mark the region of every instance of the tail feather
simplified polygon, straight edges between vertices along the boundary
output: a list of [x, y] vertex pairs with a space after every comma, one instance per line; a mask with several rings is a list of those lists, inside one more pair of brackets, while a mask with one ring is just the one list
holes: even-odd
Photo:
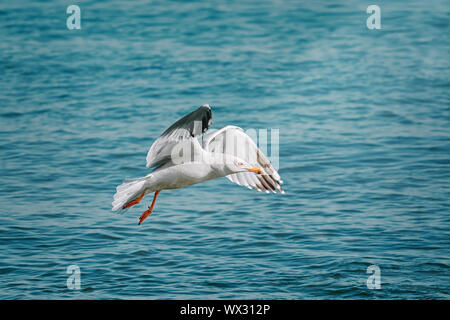
[[113, 206], [112, 211], [122, 211], [125, 204], [135, 199], [141, 195], [145, 188], [146, 178], [148, 177], [143, 177], [141, 178], [133, 179], [125, 182], [118, 186], [117, 186], [115, 195], [114, 196], [114, 200], [111, 205]]

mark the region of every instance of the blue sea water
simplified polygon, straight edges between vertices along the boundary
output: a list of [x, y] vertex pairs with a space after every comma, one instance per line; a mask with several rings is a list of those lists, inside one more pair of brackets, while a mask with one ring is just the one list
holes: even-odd
[[[448, 1], [380, 1], [382, 30], [367, 29], [367, 1], [285, 1], [281, 0], [197, 1], [1, 1], [0, 6], [0, 299], [200, 299], [450, 299], [450, 7]], [[224, 178], [178, 190], [162, 191], [153, 214], [139, 227], [138, 218], [152, 199], [150, 195], [122, 216], [111, 212], [112, 195], [123, 179], [147, 175], [144, 158], [151, 143], [174, 121], [204, 103], [213, 105], [213, 128], [233, 124], [248, 129], [279, 129], [279, 169], [287, 194], [263, 194], [234, 185]], [[81, 30], [66, 29], [66, 8], [73, 3], [81, 8]], [[77, 265], [81, 270], [81, 290], [69, 290], [66, 285], [68, 265]], [[377, 265], [381, 271], [381, 290], [369, 290], [366, 284], [369, 265]]]

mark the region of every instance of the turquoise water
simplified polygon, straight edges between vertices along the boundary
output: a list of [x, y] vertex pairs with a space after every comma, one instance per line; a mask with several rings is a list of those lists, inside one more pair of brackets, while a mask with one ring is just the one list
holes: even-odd
[[[81, 9], [81, 30], [66, 29], [68, 1], [3, 1], [0, 6], [0, 299], [171, 299], [244, 298], [267, 299], [450, 299], [450, 112], [449, 5], [447, 1], [380, 1], [382, 30], [368, 30], [366, 24], [368, 3], [360, 1], [237, 1], [107, 1], [76, 1]], [[122, 216], [110, 212], [115, 187], [124, 179], [146, 175], [145, 156], [150, 145], [173, 121], [205, 102], [213, 105], [213, 129], [232, 124], [248, 129], [279, 129], [279, 164], [286, 194], [263, 194], [234, 185], [225, 178], [178, 190], [162, 191], [152, 215], [139, 227], [138, 218], [152, 200], [150, 196]], [[66, 285], [68, 265], [78, 265], [81, 270], [81, 290], [69, 290]], [[368, 290], [366, 267], [374, 264], [381, 269], [381, 290]]]

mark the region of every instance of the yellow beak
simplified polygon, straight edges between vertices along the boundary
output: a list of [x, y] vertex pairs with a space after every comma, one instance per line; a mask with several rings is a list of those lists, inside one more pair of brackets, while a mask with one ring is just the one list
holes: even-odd
[[246, 169], [250, 172], [257, 173], [257, 174], [261, 174], [263, 173], [261, 169], [256, 167], [253, 167], [249, 169]]

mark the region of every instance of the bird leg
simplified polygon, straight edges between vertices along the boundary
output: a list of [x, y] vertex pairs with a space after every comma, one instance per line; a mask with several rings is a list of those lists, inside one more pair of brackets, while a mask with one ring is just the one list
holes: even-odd
[[148, 211], [147, 209], [141, 216], [138, 225], [140, 225], [147, 217], [148, 216], [152, 213], [156, 200], [157, 197], [161, 190], [159, 190], [155, 192], [153, 200], [151, 206], [148, 207]]
[[145, 189], [144, 192], [137, 198], [136, 199], [129, 202], [123, 206], [123, 209], [126, 209], [136, 204], [140, 203], [140, 201], [141, 201], [145, 194]]

